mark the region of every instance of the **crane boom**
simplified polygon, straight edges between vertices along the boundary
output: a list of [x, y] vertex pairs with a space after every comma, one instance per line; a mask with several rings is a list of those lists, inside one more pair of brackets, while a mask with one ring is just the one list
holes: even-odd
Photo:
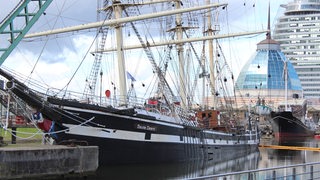
[[[44, 12], [53, 0], [21, 0], [17, 5], [11, 12], [0, 24], [0, 33], [1, 37], [5, 36], [9, 36], [6, 38], [9, 39], [9, 43], [1, 43], [0, 48], [0, 65], [1, 65], [26, 34], [34, 24]], [[25, 20], [24, 25], [21, 27], [15, 27], [14, 24], [17, 21], [21, 20], [21, 16]], [[30, 9], [34, 9], [35, 5], [37, 7], [35, 11], [36, 12], [29, 12]]]

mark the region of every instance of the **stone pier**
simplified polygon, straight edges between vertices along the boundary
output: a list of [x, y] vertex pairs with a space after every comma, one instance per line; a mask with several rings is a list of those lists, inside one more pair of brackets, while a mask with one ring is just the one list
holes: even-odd
[[8, 146], [4, 147], [0, 147], [0, 179], [14, 179], [50, 177], [65, 177], [69, 175], [84, 176], [87, 174], [92, 173], [96, 171], [98, 167], [98, 146], [80, 146], [72, 147], [57, 145], [33, 145], [31, 146], [22, 146], [12, 147]]

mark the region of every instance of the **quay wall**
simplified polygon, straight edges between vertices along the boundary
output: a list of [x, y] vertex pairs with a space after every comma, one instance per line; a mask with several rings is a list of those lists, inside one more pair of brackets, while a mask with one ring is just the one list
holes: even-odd
[[57, 145], [40, 145], [35, 147], [4, 147], [0, 148], [0, 179], [8, 179], [31, 178], [37, 178], [55, 176], [65, 176], [77, 174], [82, 174], [91, 173], [97, 170], [98, 166], [98, 146], [80, 146], [72, 147]]

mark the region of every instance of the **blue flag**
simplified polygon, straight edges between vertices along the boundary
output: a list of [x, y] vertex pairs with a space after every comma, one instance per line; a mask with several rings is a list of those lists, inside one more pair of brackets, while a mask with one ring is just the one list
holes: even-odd
[[136, 81], [136, 80], [127, 70], [127, 79], [130, 79], [132, 81]]

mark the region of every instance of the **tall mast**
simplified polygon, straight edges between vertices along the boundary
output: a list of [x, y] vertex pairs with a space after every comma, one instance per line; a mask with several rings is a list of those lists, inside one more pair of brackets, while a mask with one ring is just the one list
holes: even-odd
[[[213, 40], [209, 40], [208, 42], [209, 54], [209, 62], [210, 66], [209, 67], [210, 81], [211, 87], [213, 90], [214, 93], [215, 91], [215, 83], [214, 66], [214, 57], [213, 50], [214, 52], [213, 45]], [[212, 18], [212, 16], [210, 11], [208, 11], [207, 14], [207, 19], [208, 25], [207, 23], [208, 28], [207, 30], [208, 36], [212, 36], [213, 35], [212, 22], [211, 24]], [[215, 97], [213, 94], [212, 99], [212, 105], [210, 106], [214, 107]], [[206, 0], [206, 4], [210, 4], [210, 0]]]
[[271, 31], [270, 22], [270, 2], [269, 0], [268, 14], [268, 25], [267, 29], [269, 32], [268, 31], [266, 39], [271, 39], [271, 33], [270, 29]]
[[[119, 81], [118, 80], [119, 86], [120, 95], [119, 98], [120, 104], [127, 104], [127, 100], [126, 95], [127, 95], [126, 78], [126, 69], [123, 50], [123, 41], [122, 28], [122, 24], [119, 24], [115, 26], [116, 37], [117, 49], [118, 69]], [[115, 0], [113, 1], [114, 7], [113, 5], [115, 15], [115, 19], [119, 19], [122, 18], [122, 10], [123, 12], [122, 6], [120, 1]]]
[[[215, 69], [215, 64], [214, 53], [215, 49], [213, 46], [213, 39], [211, 39], [208, 41], [209, 53], [209, 64], [210, 62], [209, 70], [210, 78], [210, 83], [212, 90], [212, 92], [215, 92], [215, 73], [214, 75]], [[208, 30], [208, 37], [217, 35], [214, 33], [216, 29], [215, 30], [215, 26], [213, 30], [212, 25], [212, 15], [210, 11], [208, 11], [207, 14], [208, 27], [207, 32]], [[212, 102], [211, 106], [214, 107], [215, 105], [215, 95], [212, 95]], [[206, 4], [210, 4], [211, 3], [210, 0], [206, 0]], [[216, 12], [218, 13], [218, 11]], [[216, 15], [218, 16], [218, 14]]]
[[284, 65], [284, 74], [285, 78], [284, 76], [285, 82], [285, 111], [288, 111], [288, 102], [287, 104], [288, 100], [288, 71], [287, 64], [287, 60], [285, 60]]
[[[179, 64], [179, 79], [180, 83], [179, 92], [181, 100], [181, 105], [182, 107], [186, 107], [186, 84], [185, 67], [184, 52], [184, 48], [183, 43], [179, 43], [178, 45], [177, 43], [177, 49]], [[177, 14], [176, 17], [176, 27], [177, 39], [178, 41], [183, 39], [183, 31], [181, 14]], [[181, 8], [181, 2], [182, 1], [178, 0], [175, 3], [176, 10]]]
[[[203, 46], [201, 59], [202, 73], [201, 71], [202, 79], [202, 104], [201, 102], [202, 106], [202, 110], [203, 109], [207, 106], [206, 89], [207, 90], [205, 83], [206, 85], [206, 78], [207, 80], [206, 76], [208, 76], [206, 65], [206, 57], [205, 59], [206, 53], [205, 54], [206, 50], [207, 49], [205, 49], [207, 41], [204, 41]], [[204, 18], [203, 27], [205, 27], [206, 20]], [[206, 33], [204, 28], [204, 32], [202, 33]], [[209, 23], [208, 21], [207, 23]], [[207, 2], [208, 4], [208, 1]]]

